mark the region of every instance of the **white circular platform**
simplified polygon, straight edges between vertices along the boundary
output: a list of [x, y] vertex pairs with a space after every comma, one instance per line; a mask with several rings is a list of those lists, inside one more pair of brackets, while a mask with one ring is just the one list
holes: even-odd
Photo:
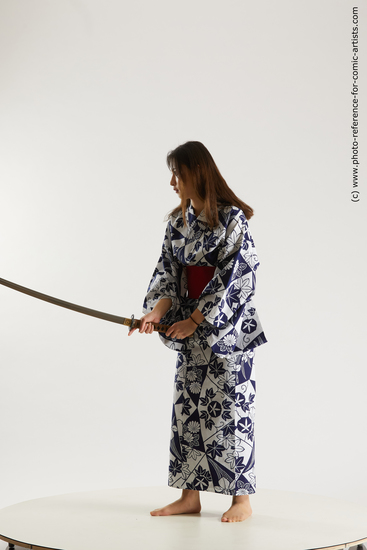
[[119, 550], [127, 548], [150, 550], [213, 550], [225, 548], [233, 548], [255, 550], [304, 550], [332, 548], [336, 550], [367, 542], [367, 509], [358, 505], [324, 497], [280, 491], [262, 490], [251, 496], [253, 515], [243, 523], [222, 523], [219, 518], [230, 505], [231, 497], [210, 493], [201, 493], [202, 513], [198, 514], [163, 517], [151, 517], [149, 511], [178, 499], [180, 491], [166, 487], [150, 487], [146, 488], [129, 488], [68, 494], [27, 501], [0, 510], [0, 539], [33, 549], [84, 550]]

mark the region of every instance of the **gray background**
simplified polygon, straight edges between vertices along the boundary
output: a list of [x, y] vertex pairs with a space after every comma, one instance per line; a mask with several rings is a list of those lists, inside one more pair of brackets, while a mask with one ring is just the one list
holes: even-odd
[[[165, 162], [166, 152], [187, 140], [201, 140], [210, 150], [229, 186], [256, 210], [250, 225], [260, 260], [256, 304], [269, 342], [256, 352], [258, 385], [256, 434], [258, 487], [315, 493], [364, 503], [366, 495], [366, 363], [365, 359], [366, 257], [365, 135], [360, 138], [361, 202], [351, 203], [351, 55], [352, 3], [333, 0], [258, 2], [231, 0], [141, 1], [63, 0], [0, 0], [0, 155], [0, 276], [63, 299], [119, 315], [141, 315], [142, 300], [160, 252], [167, 212], [177, 204]], [[0, 287], [1, 441], [0, 470], [0, 506], [42, 496], [93, 489], [166, 484], [175, 353], [165, 348], [156, 336], [128, 335], [123, 327], [67, 311]], [[361, 48], [366, 56], [366, 7], [359, 1]], [[360, 85], [365, 93], [366, 67], [360, 65]], [[366, 129], [366, 109], [361, 104], [361, 126]]]

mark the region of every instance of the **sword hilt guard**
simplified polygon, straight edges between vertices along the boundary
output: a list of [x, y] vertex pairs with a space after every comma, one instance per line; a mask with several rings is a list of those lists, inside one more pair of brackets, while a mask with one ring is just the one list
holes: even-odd
[[134, 321], [135, 317], [134, 319], [134, 314], [132, 314], [131, 319], [130, 329], [131, 331], [134, 327]]

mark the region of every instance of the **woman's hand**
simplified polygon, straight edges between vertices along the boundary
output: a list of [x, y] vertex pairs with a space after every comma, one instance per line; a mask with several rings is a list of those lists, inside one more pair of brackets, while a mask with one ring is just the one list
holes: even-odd
[[129, 330], [128, 336], [132, 335], [135, 330], [139, 330], [140, 333], [151, 334], [152, 334], [154, 330], [154, 326], [153, 323], [159, 323], [161, 316], [155, 312], [153, 311], [143, 316], [140, 320], [140, 327], [138, 328], [134, 328]]
[[174, 323], [166, 332], [167, 336], [174, 338], [183, 339], [187, 337], [192, 335], [195, 331], [197, 327], [194, 321], [190, 317], [188, 319]]
[[[165, 315], [172, 305], [172, 300], [169, 298], [162, 298], [155, 306], [151, 312], [143, 316], [140, 320], [140, 325], [139, 329], [138, 329], [140, 333], [152, 334], [154, 330], [154, 327], [152, 323], [160, 323], [161, 318]], [[132, 335], [135, 330], [137, 330], [137, 326], [129, 331], [128, 336]]]

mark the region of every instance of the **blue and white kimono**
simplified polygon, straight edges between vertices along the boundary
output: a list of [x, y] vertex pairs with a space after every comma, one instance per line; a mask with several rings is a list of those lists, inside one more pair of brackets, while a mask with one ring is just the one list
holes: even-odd
[[[168, 347], [179, 352], [176, 367], [170, 448], [169, 485], [183, 489], [204, 490], [233, 495], [255, 493], [254, 449], [255, 381], [253, 362], [255, 348], [267, 341], [253, 302], [257, 269], [259, 264], [254, 244], [244, 213], [236, 206], [219, 207], [219, 225], [211, 230], [206, 222], [204, 211], [197, 217], [190, 205], [186, 211], [186, 227], [181, 212], [169, 218], [161, 254], [149, 285], [143, 308], [144, 313], [148, 313], [161, 298], [171, 298], [172, 306], [160, 322], [169, 324], [186, 319], [197, 307], [206, 318], [191, 336], [183, 340], [173, 339], [161, 333], [160, 338]], [[187, 298], [186, 266], [215, 266], [214, 276], [197, 299]]]

